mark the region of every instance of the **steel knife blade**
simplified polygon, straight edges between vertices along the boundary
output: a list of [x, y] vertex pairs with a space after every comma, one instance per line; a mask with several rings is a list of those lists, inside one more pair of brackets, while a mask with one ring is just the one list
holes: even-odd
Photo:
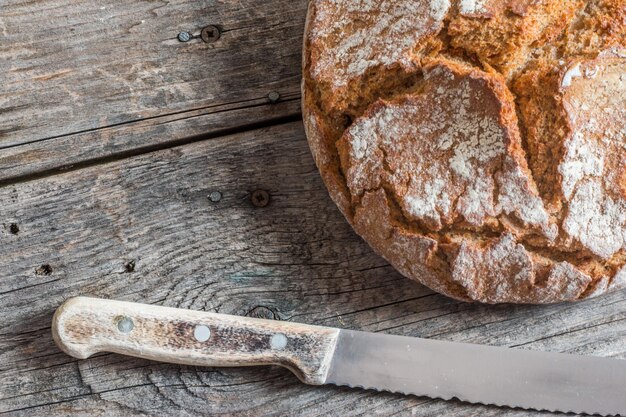
[[626, 414], [626, 360], [488, 346], [345, 330], [340, 330], [326, 382], [336, 384], [447, 399], [455, 398], [468, 402], [541, 410], [605, 415]]
[[462, 401], [539, 410], [608, 415], [626, 415], [626, 360], [488, 346], [364, 332], [212, 313], [76, 296], [58, 308], [53, 319], [52, 332], [59, 347], [72, 356], [86, 358], [95, 353], [107, 351], [167, 362], [204, 366], [224, 366], [281, 365], [293, 371], [303, 382], [314, 385], [331, 384], [447, 399], [457, 398]]

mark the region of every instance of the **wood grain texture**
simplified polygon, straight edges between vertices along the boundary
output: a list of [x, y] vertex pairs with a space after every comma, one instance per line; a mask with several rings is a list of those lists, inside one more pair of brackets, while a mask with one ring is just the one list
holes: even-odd
[[[438, 339], [626, 358], [626, 292], [620, 292], [574, 304], [538, 306], [487, 306], [455, 302], [400, 276], [356, 237], [327, 195], [312, 160], [300, 123], [290, 123], [197, 142], [0, 188], [0, 412], [12, 416], [64, 416], [70, 413], [87, 416], [225, 415], [320, 416], [325, 415], [366, 416], [541, 416], [545, 414], [334, 387], [311, 387], [300, 383], [290, 372], [279, 367], [215, 368], [164, 364], [107, 353], [80, 361], [63, 354], [53, 343], [49, 328], [54, 309], [70, 296], [87, 295], [229, 314]], [[254, 207], [248, 196], [255, 189], [266, 189], [272, 197], [267, 208]], [[206, 196], [214, 190], [223, 193], [220, 202], [211, 202]]]
[[286, 367], [296, 374], [303, 382], [314, 385], [321, 385], [325, 383], [339, 334], [339, 329], [273, 320], [212, 313], [89, 297], [74, 297], [64, 302], [55, 312], [52, 322], [52, 333], [54, 341], [67, 354], [80, 359], [85, 359], [97, 353], [116, 353], [163, 362], [200, 366], [229, 367], [265, 365], [278, 365]]
[[[0, 14], [0, 165], [0, 181], [24, 177], [37, 172], [54, 170], [113, 155], [133, 153], [196, 135], [205, 135], [298, 113], [301, 44], [307, 0], [230, 1], [224, 0], [191, 1], [175, 0], [160, 1], [144, 0], [130, 2], [118, 0], [48, 0], [33, 2], [10, 0], [2, 3]], [[218, 25], [223, 31], [217, 42], [205, 43], [199, 37], [201, 29], [206, 25]], [[196, 37], [185, 43], [176, 40], [180, 31], [188, 31]], [[279, 92], [280, 100], [275, 104], [268, 100], [269, 92]]]

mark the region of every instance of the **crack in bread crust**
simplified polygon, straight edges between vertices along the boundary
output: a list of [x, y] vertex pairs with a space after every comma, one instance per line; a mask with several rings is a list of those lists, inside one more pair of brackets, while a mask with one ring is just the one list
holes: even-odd
[[[604, 65], [608, 47], [624, 76], [624, 23], [625, 0], [577, 0], [565, 3], [554, 0], [486, 0], [487, 11], [462, 11], [458, 1], [428, 0], [413, 2], [411, 11], [402, 10], [402, 0], [311, 0], [309, 8], [303, 58], [303, 113], [307, 136], [316, 162], [334, 201], [358, 233], [402, 273], [450, 296], [467, 301], [541, 303], [580, 299], [626, 286], [626, 243], [625, 221], [626, 173], [619, 171], [626, 140], [624, 131], [615, 131], [609, 169], [617, 173], [596, 192], [604, 220], [617, 229], [611, 247], [586, 238], [593, 230], [572, 224], [572, 207], [580, 206], [580, 198], [564, 198], [562, 177], [568, 166], [568, 139], [581, 127], [566, 125], [568, 87], [581, 89], [579, 80], [568, 79], [573, 61], [583, 61], [584, 68]], [[372, 144], [373, 159], [356, 158], [363, 140], [396, 141], [398, 126], [420, 128], [419, 114], [398, 116], [398, 106], [426, 98], [433, 89], [442, 88], [442, 81], [429, 79], [429, 71], [439, 64], [463, 73], [501, 81], [502, 91], [496, 94], [503, 108], [497, 125], [510, 129], [513, 139], [479, 145], [489, 127], [479, 120], [479, 142], [438, 143], [440, 148], [454, 153], [464, 146], [465, 157], [446, 153], [449, 164], [437, 169], [437, 176], [467, 177], [446, 201], [441, 200], [453, 182], [439, 189], [435, 199], [423, 186], [434, 174], [424, 173], [419, 182], [405, 171], [420, 170], [445, 153], [431, 154], [417, 142], [395, 151], [386, 144]], [[496, 51], [488, 47], [495, 41], [476, 29], [475, 21], [505, 37]], [[481, 159], [499, 161], [485, 173], [471, 164]], [[372, 123], [375, 117], [388, 118], [376, 140]], [[515, 258], [520, 269], [515, 274], [497, 267]], [[503, 146], [497, 159], [489, 159], [489, 146]], [[364, 173], [366, 183], [355, 186], [355, 169]], [[405, 197], [419, 190], [413, 209]], [[541, 88], [545, 79], [552, 79], [553, 90]], [[435, 114], [422, 107], [422, 118], [433, 118]], [[517, 23], [497, 32], [511, 18]], [[423, 25], [410, 34], [408, 28], [419, 23]], [[590, 31], [598, 33], [589, 47]], [[463, 41], [470, 27], [476, 33]], [[388, 207], [382, 213], [376, 203]], [[384, 114], [394, 107], [397, 114]], [[424, 136], [412, 131], [413, 139]], [[385, 233], [374, 230], [381, 224]], [[492, 81], [489, 88], [501, 88]], [[553, 140], [541, 144], [550, 134]], [[350, 135], [360, 128], [363, 134]], [[357, 56], [361, 63], [350, 63]]]

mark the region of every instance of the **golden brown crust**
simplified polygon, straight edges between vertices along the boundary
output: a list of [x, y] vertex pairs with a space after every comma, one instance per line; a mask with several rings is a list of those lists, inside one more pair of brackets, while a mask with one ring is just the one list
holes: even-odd
[[477, 0], [460, 0], [458, 14], [451, 18], [449, 30], [452, 45], [476, 55], [482, 61], [501, 71], [506, 76], [529, 59], [528, 51], [534, 42], [548, 42], [558, 35], [582, 5], [582, 0]]
[[441, 0], [429, 2], [399, 2], [395, 0], [378, 0], [376, 1], [336, 1], [314, 2], [309, 9], [307, 24], [308, 61], [307, 66], [309, 72], [315, 80], [320, 95], [319, 99], [324, 102], [328, 110], [341, 112], [347, 110], [353, 103], [352, 96], [365, 85], [373, 85], [381, 82], [380, 77], [388, 78], [380, 72], [394, 72], [394, 78], [405, 78], [419, 68], [420, 57], [427, 53], [429, 49], [436, 48], [436, 44], [431, 44], [434, 37], [442, 27], [449, 0]]
[[539, 180], [539, 188], [550, 210], [563, 217], [561, 246], [587, 250], [605, 259], [618, 255], [625, 245], [624, 224], [626, 220], [626, 208], [623, 181], [626, 164], [626, 155], [624, 121], [626, 117], [626, 61], [625, 50], [613, 48], [596, 54], [595, 58], [574, 58], [554, 64], [540, 63], [519, 78], [514, 87], [519, 97], [520, 111], [526, 127], [528, 147], [533, 173]]
[[385, 0], [311, 0], [307, 25], [303, 66], [303, 110], [305, 127], [313, 155], [331, 196], [357, 232], [403, 274], [453, 298], [485, 302], [548, 303], [586, 298], [626, 286], [626, 130], [624, 23], [625, 0], [427, 0], [412, 2]]
[[626, 5], [624, 0], [597, 0], [585, 2], [584, 7], [579, 8], [575, 18], [571, 21], [563, 36], [563, 56], [594, 55], [599, 51], [615, 47], [624, 47], [626, 40]]
[[421, 276], [421, 282], [434, 290], [464, 301], [470, 301], [463, 288], [446, 278], [450, 274], [447, 262], [438, 251], [438, 244], [436, 240], [411, 232], [399, 224], [394, 224], [390, 202], [385, 192], [382, 188], [375, 191], [365, 192], [360, 205], [356, 208], [353, 223], [354, 230], [365, 238], [376, 251], [387, 259], [402, 273], [407, 276]]

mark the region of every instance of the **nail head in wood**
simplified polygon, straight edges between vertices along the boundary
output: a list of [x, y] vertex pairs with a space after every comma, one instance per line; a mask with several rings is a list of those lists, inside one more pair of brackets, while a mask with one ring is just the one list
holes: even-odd
[[280, 95], [278, 92], [274, 91], [273, 91], [269, 93], [267, 97], [270, 102], [271, 103], [273, 104], [279, 101], [280, 99]]
[[211, 25], [208, 26], [203, 28], [201, 32], [201, 39], [206, 43], [212, 43], [216, 41], [220, 38], [221, 34], [220, 30], [217, 26]]
[[269, 204], [270, 200], [270, 196], [268, 192], [264, 190], [256, 190], [251, 194], [251, 198], [252, 204], [256, 207], [265, 207]]
[[179, 33], [177, 37], [180, 42], [187, 42], [191, 39], [191, 35], [189, 32], [183, 31]]
[[212, 191], [208, 196], [208, 197], [210, 201], [215, 203], [220, 201], [222, 197], [222, 193], [218, 191]]

